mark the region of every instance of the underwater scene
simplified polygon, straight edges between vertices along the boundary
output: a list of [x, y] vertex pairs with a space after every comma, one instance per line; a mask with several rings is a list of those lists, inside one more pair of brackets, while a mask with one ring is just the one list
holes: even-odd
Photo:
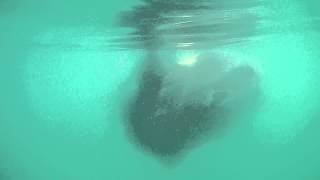
[[320, 174], [320, 66], [320, 2], [313, 0], [119, 0], [104, 1], [100, 0], [1, 0], [0, 5], [0, 180], [196, 180], [320, 180]]

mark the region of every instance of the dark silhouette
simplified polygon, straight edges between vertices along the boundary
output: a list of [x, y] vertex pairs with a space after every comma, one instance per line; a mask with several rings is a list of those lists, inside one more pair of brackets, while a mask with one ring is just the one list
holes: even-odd
[[[173, 68], [169, 70], [161, 67], [166, 63], [158, 57], [158, 52], [164, 47], [171, 49], [174, 53], [180, 49], [190, 49], [194, 50], [207, 49], [250, 40], [250, 37], [256, 34], [256, 25], [258, 18], [246, 10], [253, 8], [259, 5], [258, 1], [252, 0], [144, 0], [144, 3], [127, 12], [123, 12], [120, 16], [119, 26], [132, 28], [132, 32], [127, 35], [113, 40], [112, 46], [124, 49], [143, 49], [147, 55], [142, 69], [137, 92], [129, 103], [126, 122], [128, 126], [130, 137], [142, 148], [160, 157], [177, 157], [187, 148], [216, 127], [220, 125], [224, 116], [224, 101], [230, 97], [235, 98], [231, 94], [239, 88], [246, 90], [256, 88], [256, 72], [249, 66], [236, 67], [225, 74], [220, 73], [225, 70], [223, 66], [221, 68], [212, 66], [207, 67], [195, 66], [196, 71], [192, 71], [181, 75], [198, 76], [197, 72], [205, 71], [201, 78], [186, 80], [180, 83], [191, 83], [205, 79], [209, 79], [208, 83], [201, 83], [193, 92], [189, 86], [189, 97], [203, 95], [207, 97], [214, 92], [215, 99], [206, 103], [201, 100], [181, 104], [177, 104], [175, 97], [161, 95], [163, 89], [167, 88], [166, 79], [171, 71], [178, 71]], [[218, 58], [214, 56], [206, 57], [207, 62]], [[217, 80], [214, 80], [215, 76], [223, 76]], [[212, 71], [207, 68], [214, 67]], [[180, 84], [179, 80], [174, 82]], [[183, 84], [180, 89], [183, 90]]]
[[165, 156], [176, 155], [184, 148], [187, 143], [209, 127], [210, 112], [211, 112], [214, 105], [210, 106], [206, 106], [198, 104], [192, 104], [181, 107], [176, 106], [170, 99], [162, 98], [160, 96], [160, 91], [163, 85], [163, 77], [150, 68], [143, 73], [137, 94], [130, 106], [129, 115], [130, 120], [129, 121], [131, 132], [135, 139], [145, 148], [158, 155]]

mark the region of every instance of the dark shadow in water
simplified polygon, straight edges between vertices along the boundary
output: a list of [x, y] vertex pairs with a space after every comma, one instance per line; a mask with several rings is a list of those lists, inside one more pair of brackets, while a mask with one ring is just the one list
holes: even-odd
[[129, 125], [132, 134], [139, 144], [153, 153], [160, 156], [173, 156], [178, 155], [188, 142], [196, 137], [200, 133], [209, 128], [210, 115], [214, 106], [214, 104], [207, 106], [196, 104], [192, 104], [182, 107], [178, 107], [168, 99], [160, 97], [160, 91], [163, 85], [163, 78], [152, 69], [148, 69], [143, 73], [136, 96], [130, 106], [129, 115]]
[[[249, 66], [241, 66], [233, 68], [223, 75], [219, 80], [215, 81], [216, 85], [211, 85], [207, 83], [204, 85], [212, 86], [217, 90], [222, 90], [223, 93], [216, 93], [216, 98], [208, 104], [203, 102], [203, 99], [196, 99], [192, 103], [188, 102], [181, 105], [175, 102], [175, 97], [163, 96], [162, 90], [170, 87], [166, 83], [166, 74], [159, 72], [157, 64], [148, 64], [143, 68], [139, 82], [138, 87], [129, 103], [129, 107], [127, 112], [126, 121], [130, 137], [134, 142], [144, 150], [167, 162], [172, 163], [183, 155], [187, 149], [192, 148], [207, 139], [208, 135], [212, 135], [220, 132], [229, 123], [226, 120], [232, 111], [222, 104], [228, 97], [228, 90], [234, 91], [235, 89], [238, 93], [242, 90], [251, 93], [248, 98], [251, 99], [250, 95], [257, 95], [250, 92], [256, 91], [257, 76], [255, 70]], [[197, 96], [197, 94], [208, 94], [213, 92], [209, 90], [201, 91], [207, 87], [203, 86], [201, 87], [195, 87], [196, 91], [192, 95]], [[240, 104], [246, 102], [239, 100]]]
[[[171, 98], [166, 98], [160, 95], [160, 91], [165, 87], [164, 82], [169, 71], [164, 70], [160, 70], [163, 63], [158, 56], [159, 49], [166, 47], [173, 50], [186, 49], [191, 49], [195, 50], [204, 49], [210, 49], [249, 40], [252, 36], [256, 35], [256, 26], [259, 19], [254, 14], [249, 13], [249, 9], [260, 5], [260, 1], [256, 0], [179, 0], [144, 0], [144, 3], [134, 8], [130, 11], [124, 12], [120, 15], [119, 26], [132, 28], [133, 32], [113, 40], [112, 46], [129, 50], [138, 48], [144, 50], [147, 55], [141, 73], [138, 84], [138, 89], [129, 103], [126, 122], [129, 130], [129, 134], [136, 144], [152, 154], [161, 158], [171, 158], [180, 157], [181, 153], [193, 145], [208, 133], [219, 129], [224, 117], [224, 108], [218, 105], [216, 101], [208, 104], [201, 103], [190, 103], [177, 106]], [[257, 73], [249, 66], [246, 68], [239, 68], [234, 71], [230, 71], [229, 75], [225, 75], [226, 79], [221, 79], [219, 86], [228, 85], [228, 88], [224, 90], [220, 98], [224, 100], [229, 92], [226, 90], [236, 90], [240, 87], [244, 89], [251, 83], [243, 83], [257, 78]], [[212, 91], [202, 92], [202, 86], [210, 86], [212, 84], [202, 85], [194, 93], [201, 93], [205, 94], [212, 93]], [[245, 74], [244, 71], [250, 72], [248, 76], [237, 79], [238, 74]], [[211, 74], [207, 74], [207, 78], [211, 78]], [[216, 59], [213, 55], [211, 58]], [[238, 84], [233, 86], [234, 83]]]

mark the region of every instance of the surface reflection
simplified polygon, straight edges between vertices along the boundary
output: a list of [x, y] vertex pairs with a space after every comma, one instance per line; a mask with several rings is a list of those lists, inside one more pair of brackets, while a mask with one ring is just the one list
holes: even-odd
[[257, 24], [260, 18], [252, 12], [262, 4], [256, 0], [241, 0], [237, 1], [233, 0], [224, 1], [210, 0], [203, 0], [199, 1], [191, 0], [186, 1], [176, 0], [163, 1], [159, 0], [155, 1], [144, 1], [144, 4], [133, 8], [132, 10], [122, 13], [119, 22], [119, 26], [132, 28], [133, 31], [126, 36], [114, 39], [114, 46], [120, 47], [139, 48], [148, 49], [152, 47], [157, 48], [167, 45], [171, 47], [182, 49], [199, 48], [211, 48], [215, 46], [220, 46], [247, 40], [257, 33]]

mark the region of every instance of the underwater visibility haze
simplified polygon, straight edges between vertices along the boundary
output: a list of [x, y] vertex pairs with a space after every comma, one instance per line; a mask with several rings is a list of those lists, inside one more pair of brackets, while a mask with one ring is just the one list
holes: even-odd
[[128, 0], [109, 1], [93, 0], [89, 1], [37, 0], [2, 0], [0, 4], [0, 180], [117, 180], [140, 179], [191, 180], [196, 179], [243, 180], [267, 179], [282, 180], [320, 179], [320, 140], [319, 124], [320, 74], [319, 49], [320, 41], [319, 2], [312, 0], [303, 1], [293, 0]]

